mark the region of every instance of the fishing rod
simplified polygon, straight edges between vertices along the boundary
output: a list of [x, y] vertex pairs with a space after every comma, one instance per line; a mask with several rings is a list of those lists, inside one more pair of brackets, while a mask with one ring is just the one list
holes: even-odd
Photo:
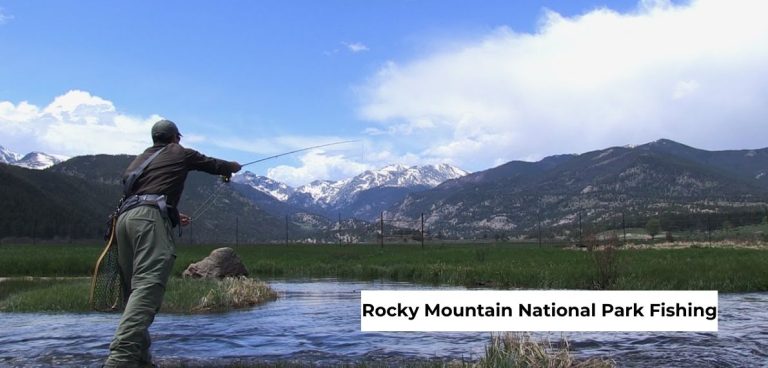
[[241, 165], [243, 167], [253, 164], [271, 159], [280, 157], [291, 154], [309, 150], [319, 148], [348, 143], [358, 142], [360, 140], [349, 140], [345, 141], [341, 141], [309, 147], [296, 150], [280, 154], [264, 158], [246, 163]]
[[[348, 143], [358, 142], [360, 140], [349, 140], [345, 141], [342, 141], [325, 144], [308, 147], [276, 155], [271, 156], [253, 161], [241, 165], [241, 167], [248, 166], [257, 163], [276, 158], [284, 156], [291, 154], [310, 150], [325, 147], [343, 144]], [[221, 176], [223, 182], [229, 182], [231, 178], [231, 174], [226, 176]]]
[[[221, 176], [222, 181], [213, 192], [194, 213], [191, 219], [198, 219], [202, 214], [208, 210], [215, 201], [218, 196], [220, 190], [224, 185], [226, 183], [230, 182], [231, 178], [231, 174]], [[318, 145], [304, 148], [271, 156], [242, 164], [241, 168], [246, 166], [295, 153], [306, 151], [314, 149], [337, 145], [348, 143], [358, 142], [360, 140], [348, 140], [346, 141], [342, 141]]]

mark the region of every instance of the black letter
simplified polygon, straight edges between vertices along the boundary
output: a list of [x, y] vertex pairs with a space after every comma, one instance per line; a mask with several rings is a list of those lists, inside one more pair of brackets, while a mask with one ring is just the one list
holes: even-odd
[[363, 304], [363, 316], [366, 317], [373, 317], [374, 306], [371, 304]]

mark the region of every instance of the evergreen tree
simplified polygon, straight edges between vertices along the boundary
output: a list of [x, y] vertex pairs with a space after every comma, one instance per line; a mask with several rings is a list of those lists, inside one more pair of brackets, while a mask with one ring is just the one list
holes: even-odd
[[654, 240], [656, 235], [658, 235], [661, 229], [660, 221], [656, 218], [653, 218], [648, 220], [646, 224], [646, 230], [648, 233], [652, 238], [652, 240]]

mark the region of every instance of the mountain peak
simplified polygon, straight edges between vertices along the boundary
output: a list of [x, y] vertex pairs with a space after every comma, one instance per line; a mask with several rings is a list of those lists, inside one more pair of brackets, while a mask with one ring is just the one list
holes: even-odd
[[281, 201], [286, 201], [295, 191], [295, 189], [283, 183], [274, 180], [268, 177], [257, 175], [249, 171], [245, 171], [244, 173], [233, 176], [232, 181], [236, 183], [244, 184], [269, 195]]
[[308, 184], [295, 188], [266, 177], [260, 176], [248, 171], [233, 177], [233, 182], [244, 184], [269, 195], [281, 201], [304, 201], [324, 208], [328, 208], [353, 202], [359, 193], [370, 189], [383, 187], [424, 189], [434, 187], [447, 180], [457, 178], [467, 174], [467, 172], [449, 164], [444, 164], [421, 166], [408, 166], [401, 164], [391, 164], [376, 170], [368, 170], [354, 177], [336, 181], [326, 180], [316, 180]]
[[0, 146], [0, 163], [3, 163], [12, 164], [22, 158], [22, 155], [7, 149], [2, 146]]
[[13, 163], [13, 165], [19, 166], [32, 169], [36, 169], [40, 170], [48, 168], [54, 165], [63, 161], [61, 158], [48, 154], [41, 152], [31, 152], [26, 155], [20, 159]]
[[666, 138], [662, 138], [642, 145], [639, 147], [646, 147], [663, 148], [668, 149], [672, 148], [676, 148], [693, 149], [693, 148], [684, 144]]
[[297, 192], [309, 194], [315, 203], [325, 207], [339, 206], [353, 202], [361, 192], [376, 188], [432, 188], [447, 180], [457, 178], [467, 174], [467, 172], [448, 164], [417, 166], [408, 166], [401, 164], [391, 164], [376, 170], [368, 170], [354, 177], [336, 182], [324, 181], [316, 181], [298, 188]]
[[47, 154], [42, 152], [31, 152], [23, 156], [17, 153], [0, 146], [0, 163], [4, 163], [27, 168], [40, 170], [45, 169], [68, 159], [69, 157], [58, 155]]
[[408, 167], [402, 164], [390, 164], [380, 169], [374, 171], [383, 172], [394, 172], [399, 171], [406, 170]]

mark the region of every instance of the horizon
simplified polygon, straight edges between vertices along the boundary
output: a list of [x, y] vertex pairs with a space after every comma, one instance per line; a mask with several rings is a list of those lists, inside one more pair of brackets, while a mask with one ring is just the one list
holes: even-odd
[[[265, 175], [261, 175], [245, 168], [232, 176], [242, 176], [248, 173], [252, 174], [258, 177], [263, 177], [295, 189], [314, 184], [318, 182], [329, 182], [336, 183], [354, 178], [369, 172], [379, 172], [391, 166], [400, 166], [406, 169], [420, 168], [432, 166], [436, 168], [441, 165], [448, 165], [455, 169], [465, 172], [463, 176], [494, 169], [512, 162], [522, 162], [533, 163], [540, 162], [548, 158], [562, 156], [578, 156], [589, 153], [610, 150], [616, 148], [623, 148], [632, 149], [664, 141], [670, 142], [697, 150], [709, 152], [744, 151], [750, 151], [768, 149], [768, 146], [759, 148], [743, 148], [724, 150], [707, 150], [685, 144], [686, 143], [664, 138], [660, 138], [652, 141], [636, 145], [630, 144], [619, 146], [611, 146], [578, 153], [565, 153], [553, 154], [534, 161], [518, 160], [513, 160], [491, 167], [476, 171], [469, 171], [455, 165], [447, 163], [423, 164], [415, 164], [409, 165], [398, 163], [392, 163], [378, 167], [366, 169], [358, 173], [349, 176], [336, 179], [315, 179], [305, 183], [295, 185], [278, 180]], [[17, 154], [22, 158], [32, 154], [40, 154], [56, 156], [45, 152], [34, 151], [24, 154], [15, 152], [0, 144], [0, 149], [4, 149], [13, 153]], [[92, 155], [126, 155], [130, 156], [130, 154], [106, 154], [101, 153], [97, 154], [82, 155], [69, 157], [63, 156], [55, 157], [63, 162], [73, 158]]]
[[138, 154], [151, 144], [149, 128], [162, 117], [175, 121], [184, 135], [181, 143], [209, 156], [241, 162], [334, 141], [356, 140], [360, 143], [308, 151], [259, 164], [248, 170], [295, 187], [316, 180], [337, 180], [391, 164], [418, 165], [447, 163], [472, 173], [514, 161], [536, 162], [546, 157], [649, 143], [662, 137], [700, 149], [712, 151], [765, 148], [768, 91], [761, 87], [768, 78], [768, 51], [753, 46], [768, 43], [768, 27], [760, 16], [768, 10], [765, 1], [549, 0], [534, 4], [492, 0], [480, 7], [458, 1], [373, 1], [359, 4], [340, 1], [230, 4], [136, 2], [118, 6], [94, 2], [61, 1], [38, 7], [22, 0], [0, 2], [0, 124], [0, 143], [9, 150], [23, 154], [34, 151], [70, 157], [91, 154]]

